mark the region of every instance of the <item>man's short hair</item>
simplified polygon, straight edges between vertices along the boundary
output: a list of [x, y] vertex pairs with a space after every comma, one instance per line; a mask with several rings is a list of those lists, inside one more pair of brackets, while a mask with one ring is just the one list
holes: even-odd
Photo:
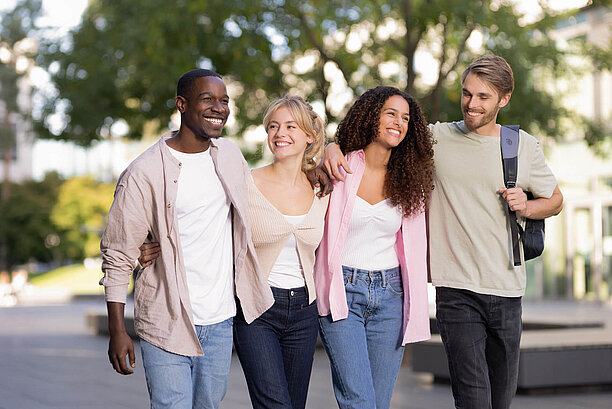
[[461, 83], [463, 84], [467, 76], [471, 73], [473, 73], [483, 80], [490, 84], [498, 93], [500, 99], [507, 94], [512, 93], [514, 88], [514, 81], [513, 72], [510, 66], [504, 58], [494, 55], [489, 55], [477, 59], [468, 66], [463, 73], [461, 79]]
[[214, 71], [206, 69], [194, 69], [187, 72], [180, 77], [177, 84], [177, 96], [181, 96], [186, 98], [191, 90], [196, 79], [203, 77], [207, 77], [211, 76], [216, 77], [222, 79], [222, 77]]

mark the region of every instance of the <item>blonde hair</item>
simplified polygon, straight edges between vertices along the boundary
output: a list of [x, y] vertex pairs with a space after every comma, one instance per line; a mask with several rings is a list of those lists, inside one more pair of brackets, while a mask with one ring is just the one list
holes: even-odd
[[263, 123], [266, 133], [270, 125], [272, 115], [280, 108], [285, 107], [289, 110], [293, 119], [301, 130], [309, 137], [312, 138], [312, 143], [307, 144], [302, 163], [302, 170], [305, 171], [311, 170], [317, 166], [316, 158], [320, 158], [323, 152], [325, 139], [325, 124], [322, 118], [314, 111], [312, 106], [302, 98], [298, 96], [292, 96], [286, 95], [273, 102], [268, 108], [264, 116]]
[[493, 55], [488, 55], [477, 59], [468, 66], [463, 73], [461, 79], [461, 83], [463, 84], [467, 76], [471, 73], [473, 73], [483, 80], [490, 84], [498, 93], [500, 99], [506, 95], [513, 92], [514, 86], [514, 81], [512, 69], [505, 59], [499, 56]]

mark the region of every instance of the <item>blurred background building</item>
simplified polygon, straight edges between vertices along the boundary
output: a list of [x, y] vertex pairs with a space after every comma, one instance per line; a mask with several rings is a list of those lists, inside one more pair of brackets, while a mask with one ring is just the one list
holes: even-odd
[[[584, 133], [576, 131], [565, 135], [555, 143], [548, 143], [545, 147], [548, 161], [558, 180], [565, 198], [563, 212], [558, 216], [547, 220], [546, 252], [544, 256], [528, 263], [528, 298], [558, 298], [600, 300], [609, 300], [612, 296], [612, 162], [609, 155], [598, 156], [586, 145]], [[568, 109], [582, 114], [591, 121], [611, 124], [612, 120], [612, 73], [591, 65], [585, 59], [571, 62], [577, 73], [554, 84], [565, 96], [563, 104]], [[612, 12], [608, 7], [590, 6], [582, 9], [579, 13], [560, 23], [552, 34], [561, 50], [569, 48], [576, 39], [586, 39], [589, 43], [604, 46], [611, 43]]]

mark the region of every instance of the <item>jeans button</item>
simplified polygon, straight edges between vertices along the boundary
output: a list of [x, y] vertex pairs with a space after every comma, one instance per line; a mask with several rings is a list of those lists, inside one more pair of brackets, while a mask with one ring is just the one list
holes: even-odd
[[291, 297], [292, 296], [296, 295], [295, 294], [295, 293], [292, 289], [290, 292]]

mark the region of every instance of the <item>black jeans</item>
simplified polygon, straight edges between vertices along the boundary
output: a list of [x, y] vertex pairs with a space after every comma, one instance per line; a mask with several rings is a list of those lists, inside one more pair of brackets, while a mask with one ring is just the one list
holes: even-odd
[[272, 287], [275, 302], [273, 306], [250, 324], [247, 324], [240, 308], [234, 320], [234, 341], [236, 350], [244, 372], [253, 408], [272, 409], [301, 409], [305, 407], [318, 331], [318, 314], [316, 303], [308, 304], [308, 294], [305, 288], [281, 289]]
[[465, 290], [442, 287], [436, 287], [437, 320], [447, 356], [455, 405], [459, 409], [508, 409], [516, 392], [522, 324], [521, 317], [522, 312], [521, 297], [504, 297], [480, 294]]

